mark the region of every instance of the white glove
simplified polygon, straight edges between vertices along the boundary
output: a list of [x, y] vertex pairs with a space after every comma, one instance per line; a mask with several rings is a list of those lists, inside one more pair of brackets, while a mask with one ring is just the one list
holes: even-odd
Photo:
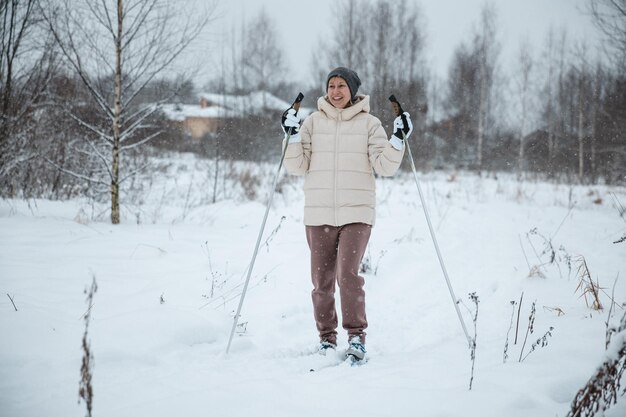
[[410, 118], [410, 114], [408, 112], [404, 112], [394, 120], [394, 131], [393, 136], [397, 137], [398, 139], [402, 140], [409, 137], [413, 130], [412, 122]]
[[299, 131], [300, 127], [300, 120], [295, 109], [290, 108], [284, 112], [282, 116], [281, 123], [282, 128], [285, 133], [285, 138], [289, 137], [289, 143], [293, 143], [298, 142], [301, 140]]
[[390, 140], [391, 145], [398, 150], [404, 150], [404, 139], [409, 137], [413, 130], [413, 125], [408, 112], [404, 112], [394, 120], [394, 132]]

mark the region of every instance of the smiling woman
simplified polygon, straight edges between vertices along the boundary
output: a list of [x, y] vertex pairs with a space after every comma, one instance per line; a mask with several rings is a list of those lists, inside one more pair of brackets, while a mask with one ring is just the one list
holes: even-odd
[[346, 69], [348, 68], [339, 67], [332, 71], [328, 74], [327, 91], [327, 97], [332, 105], [337, 108], [342, 109], [353, 103], [357, 100], [356, 94], [361, 84], [361, 81], [356, 72]]
[[[356, 72], [344, 67], [337, 67], [327, 75], [327, 95], [318, 99], [318, 111], [307, 117], [301, 127], [296, 110], [291, 108], [284, 113], [282, 125], [286, 135], [285, 167], [290, 174], [305, 176], [305, 196], [304, 219], [306, 238], [310, 249], [311, 277], [313, 285], [312, 296], [315, 323], [319, 334], [319, 353], [324, 355], [337, 349], [338, 316], [335, 307], [335, 284], [339, 285], [342, 325], [348, 336], [347, 357], [355, 363], [365, 360], [365, 330], [368, 326], [365, 308], [364, 278], [359, 275], [361, 261], [365, 252], [375, 220], [376, 197], [374, 172], [382, 176], [393, 176], [399, 167], [404, 151], [404, 137], [411, 134], [410, 122], [405, 126], [401, 118], [396, 119], [396, 130], [389, 141], [379, 119], [370, 114], [370, 96], [357, 94], [361, 81]], [[408, 120], [408, 113], [404, 113], [404, 120]]]

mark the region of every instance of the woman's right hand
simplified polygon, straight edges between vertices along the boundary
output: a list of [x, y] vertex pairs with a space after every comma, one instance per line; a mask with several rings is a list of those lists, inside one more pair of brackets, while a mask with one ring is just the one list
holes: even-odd
[[281, 124], [282, 128], [286, 135], [295, 141], [295, 139], [299, 138], [300, 120], [295, 109], [291, 107], [284, 112], [281, 119]]

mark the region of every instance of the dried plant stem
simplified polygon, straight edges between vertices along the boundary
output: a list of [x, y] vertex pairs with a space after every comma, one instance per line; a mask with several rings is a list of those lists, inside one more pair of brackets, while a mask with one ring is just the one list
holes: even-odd
[[18, 310], [15, 304], [14, 299], [15, 298], [12, 298], [8, 293], [6, 294], [7, 296], [10, 300], [16, 312], [18, 311]]
[[535, 351], [537, 347], [544, 347], [548, 345], [548, 337], [552, 337], [552, 332], [554, 329], [554, 327], [550, 327], [548, 331], [540, 338], [535, 341], [531, 346], [531, 348], [529, 352], [523, 357], [522, 361], [526, 359], [531, 353]]
[[599, 292], [601, 289], [598, 282], [594, 282], [592, 278], [584, 256], [580, 255], [577, 259], [579, 263], [578, 272], [578, 277], [580, 281], [576, 289], [581, 291], [587, 305], [589, 308], [589, 303], [586, 295], [591, 294], [593, 301], [590, 307], [595, 310], [603, 310], [603, 307], [599, 297]]
[[514, 345], [516, 345], [518, 340], [518, 336], [519, 324], [521, 309], [523, 298], [524, 292], [522, 292], [521, 295], [518, 307], [517, 319], [515, 336]]
[[87, 411], [87, 417], [92, 417], [93, 401], [92, 370], [93, 356], [88, 338], [88, 331], [90, 320], [91, 311], [93, 306], [93, 298], [97, 290], [97, 286], [95, 276], [93, 276], [91, 286], [89, 291], [85, 290], [87, 296], [86, 300], [88, 305], [87, 313], [84, 315], [85, 329], [82, 340], [82, 345], [83, 355], [81, 369], [81, 379], [79, 383], [79, 404], [81, 400], [85, 401]]
[[620, 274], [617, 275], [615, 279], [612, 289], [611, 299], [611, 303], [608, 314], [607, 319], [605, 323], [606, 324], [605, 339], [605, 349], [608, 349], [608, 347], [610, 343], [612, 335], [615, 329], [610, 327], [609, 323], [611, 318], [614, 303], [614, 294], [615, 288], [619, 275]]
[[529, 316], [529, 322], [527, 328], [526, 333], [522, 347], [520, 351], [519, 362], [523, 361], [522, 360], [523, 354], [528, 337], [528, 335], [533, 333], [534, 331], [534, 323], [536, 310], [535, 305], [536, 305], [536, 301], [534, 301], [531, 306], [531, 312]]
[[277, 234], [286, 218], [285, 216], [282, 216], [280, 220], [278, 225], [272, 231], [263, 243], [262, 245], [266, 246], [266, 249], [269, 254], [269, 244]]
[[507, 358], [508, 358], [509, 336], [513, 325], [513, 321], [515, 313], [515, 309], [516, 301], [511, 301], [512, 309], [511, 317], [510, 320], [510, 324], [507, 332], [503, 356], [503, 363], [506, 363]]
[[475, 292], [469, 294], [469, 298], [475, 305], [475, 312], [473, 317], [474, 335], [471, 342], [471, 362], [472, 360], [471, 374], [469, 386], [469, 390], [471, 390], [473, 384], [475, 364], [476, 352], [477, 329], [477, 325], [478, 309], [479, 299]]

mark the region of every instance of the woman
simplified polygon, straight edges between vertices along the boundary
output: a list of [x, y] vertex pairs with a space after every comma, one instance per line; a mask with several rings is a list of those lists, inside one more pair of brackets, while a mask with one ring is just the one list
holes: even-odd
[[301, 126], [295, 110], [291, 108], [283, 114], [282, 125], [289, 142], [285, 156], [285, 167], [290, 174], [305, 175], [305, 196], [304, 219], [307, 240], [311, 253], [312, 296], [315, 320], [320, 339], [319, 352], [325, 354], [330, 349], [336, 350], [338, 320], [335, 308], [335, 281], [339, 284], [343, 328], [347, 331], [349, 344], [346, 354], [356, 360], [365, 358], [365, 340], [367, 324], [365, 306], [364, 279], [357, 274], [375, 221], [375, 183], [374, 172], [382, 176], [391, 176], [397, 171], [404, 153], [404, 138], [412, 132], [412, 126], [408, 113], [404, 113], [406, 124], [399, 116], [394, 123], [394, 134], [389, 141], [379, 119], [370, 114], [369, 95], [356, 95], [361, 82], [356, 72], [342, 66], [331, 71], [327, 78], [327, 95], [318, 99], [318, 110], [305, 119]]

